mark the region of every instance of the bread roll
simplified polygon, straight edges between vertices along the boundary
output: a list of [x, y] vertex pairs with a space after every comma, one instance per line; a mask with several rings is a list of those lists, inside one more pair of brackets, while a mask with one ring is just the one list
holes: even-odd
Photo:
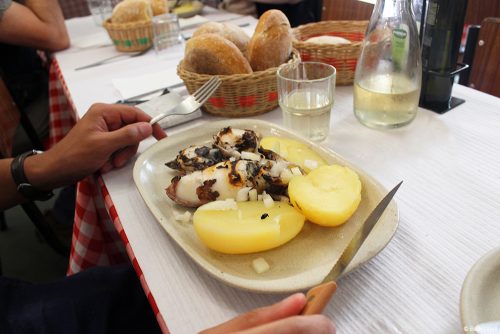
[[292, 31], [287, 17], [280, 10], [268, 10], [260, 17], [254, 33], [249, 43], [247, 51], [247, 57], [253, 70], [258, 71], [265, 70], [269, 68], [278, 66], [283, 63], [289, 58], [292, 48]]
[[152, 11], [151, 6], [149, 1], [145, 0], [128, 0], [118, 3], [114, 8], [112, 13], [111, 22], [114, 23], [123, 23], [143, 21], [151, 20], [152, 16]]
[[166, 0], [150, 0], [150, 3], [152, 8], [153, 16], [164, 14], [168, 13], [169, 11], [168, 9]]
[[240, 74], [253, 72], [247, 60], [234, 43], [218, 35], [206, 33], [192, 38], [187, 41], [185, 51], [185, 55], [182, 66], [189, 71], [201, 74], [222, 75]]
[[240, 50], [244, 55], [246, 52], [250, 38], [245, 32], [244, 30], [237, 26], [229, 23], [207, 22], [196, 29], [193, 33], [193, 37], [208, 33], [213, 33], [221, 36], [227, 39], [235, 44]]
[[347, 44], [351, 44], [351, 41], [341, 37], [324, 35], [325, 36], [318, 36], [307, 39], [305, 42], [308, 43], [323, 44], [321, 45], [328, 44], [332, 45]]

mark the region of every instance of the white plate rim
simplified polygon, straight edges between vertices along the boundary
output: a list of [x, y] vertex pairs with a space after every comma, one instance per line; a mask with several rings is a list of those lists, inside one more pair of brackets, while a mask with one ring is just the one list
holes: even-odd
[[[482, 256], [476, 261], [467, 274], [462, 286], [460, 297], [460, 315], [464, 333], [468, 333], [475, 332], [467, 329], [471, 329], [478, 324], [476, 319], [477, 315], [476, 306], [474, 302], [474, 297], [478, 295], [478, 290], [484, 286], [486, 277], [490, 272], [496, 269], [500, 271], [500, 246], [492, 249]], [[500, 277], [497, 278], [500, 282]]]
[[[211, 276], [231, 286], [250, 291], [265, 293], [286, 293], [304, 290], [321, 282], [322, 277], [318, 277], [316, 282], [306, 285], [298, 287], [266, 288], [266, 286], [248, 286], [232, 280], [215, 269], [206, 266], [200, 258], [186, 250], [181, 240], [179, 240], [159, 221], [164, 218], [159, 216], [159, 212], [156, 207], [152, 204], [146, 190], [141, 185], [139, 175], [141, 167], [153, 150], [163, 145], [169, 147], [168, 140], [180, 136], [184, 136], [191, 130], [187, 130], [164, 139], [152, 145], [141, 154], [136, 160], [133, 171], [133, 175], [134, 181], [145, 203], [157, 220], [167, 233], [188, 256]], [[263, 120], [247, 119], [231, 119], [211, 122], [202, 125], [206, 128], [211, 128], [214, 133], [224, 127], [230, 126], [235, 128], [264, 127], [268, 127], [285, 134], [288, 137], [302, 141], [319, 153], [330, 156], [341, 163], [355, 169], [358, 173], [362, 172], [364, 176], [369, 179], [373, 186], [377, 188], [380, 192], [380, 196], [379, 201], [388, 191], [382, 185], [368, 174], [333, 151], [292, 132], [284, 127]], [[393, 199], [384, 213], [380, 220], [386, 220], [391, 222], [390, 230], [384, 231], [385, 235], [383, 240], [377, 239], [377, 244], [369, 241], [375, 238], [375, 229], [353, 259], [346, 269], [341, 277], [353, 271], [377, 255], [390, 241], [396, 232], [399, 224], [399, 212], [395, 200]]]

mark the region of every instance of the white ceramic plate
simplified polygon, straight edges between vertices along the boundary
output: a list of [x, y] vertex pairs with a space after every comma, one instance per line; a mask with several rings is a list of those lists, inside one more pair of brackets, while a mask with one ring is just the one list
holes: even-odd
[[[490, 251], [478, 260], [470, 270], [463, 284], [461, 294], [461, 316], [464, 332], [473, 333], [471, 332], [483, 333], [500, 334], [500, 246]], [[488, 330], [486, 323], [490, 323], [497, 320], [496, 327], [490, 327]], [[481, 331], [480, 327], [483, 327], [483, 331]]]
[[[232, 286], [253, 291], [275, 293], [289, 292], [303, 290], [320, 283], [333, 266], [339, 259], [342, 252], [351, 240], [357, 229], [371, 211], [388, 191], [362, 170], [351, 164], [335, 153], [292, 133], [285, 129], [264, 121], [239, 119], [214, 122], [171, 136], [156, 143], [143, 152], [135, 163], [133, 174], [136, 185], [148, 207], [164, 229], [193, 260], [214, 277]], [[197, 237], [191, 223], [181, 223], [174, 219], [174, 213], [184, 213], [187, 209], [173, 203], [165, 194], [165, 190], [176, 173], [165, 166], [165, 162], [172, 160], [180, 150], [194, 144], [207, 144], [218, 131], [227, 126], [237, 128], [252, 129], [259, 132], [264, 136], [277, 136], [290, 138], [302, 141], [319, 154], [328, 162], [346, 165], [355, 170], [359, 175], [363, 185], [362, 200], [358, 209], [348, 222], [339, 227], [329, 228], [307, 223], [297, 237], [286, 244], [273, 250], [247, 255], [230, 255], [214, 252], [205, 247]], [[399, 219], [397, 207], [393, 199], [370, 235], [348, 267], [346, 272], [350, 271], [372, 258], [385, 247], [396, 231]], [[252, 261], [258, 257], [263, 257], [270, 265], [270, 270], [262, 274], [257, 274], [252, 267]]]

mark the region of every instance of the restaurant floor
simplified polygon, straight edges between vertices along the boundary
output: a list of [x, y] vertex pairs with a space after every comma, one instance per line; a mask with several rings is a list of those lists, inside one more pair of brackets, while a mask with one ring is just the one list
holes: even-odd
[[[7, 225], [7, 230], [0, 232], [0, 259], [2, 275], [6, 277], [15, 278], [36, 283], [50, 282], [65, 275], [68, 263], [68, 259], [58, 254], [52, 249], [40, 238], [34, 225], [29, 219], [20, 206], [17, 206], [5, 211], [5, 218]], [[36, 202], [42, 212], [52, 207], [53, 200], [46, 202]]]

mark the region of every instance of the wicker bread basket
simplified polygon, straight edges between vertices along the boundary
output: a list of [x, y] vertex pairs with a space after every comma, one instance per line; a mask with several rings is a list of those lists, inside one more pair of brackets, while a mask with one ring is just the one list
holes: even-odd
[[[361, 44], [367, 27], [368, 21], [321, 21], [321, 22], [306, 24], [293, 29], [294, 40], [293, 43], [294, 48], [298, 50], [303, 61], [315, 61], [327, 63], [332, 65], [337, 69], [336, 82], [339, 85], [348, 85], [353, 83], [357, 59], [361, 50]], [[309, 43], [303, 42], [309, 38], [323, 35], [336, 36], [345, 38], [351, 41], [351, 44], [332, 45], [324, 44]]]
[[[277, 80], [276, 73], [278, 68], [274, 67], [263, 71], [259, 71], [248, 74], [220, 75], [222, 84], [208, 101], [204, 105], [202, 109], [206, 112], [214, 115], [226, 117], [244, 117], [258, 115], [275, 109], [278, 105]], [[211, 78], [211, 75], [199, 74], [185, 70], [182, 65], [182, 60], [177, 67], [177, 73], [185, 84], [189, 93], [192, 94], [207, 81]], [[294, 50], [288, 63], [301, 61], [298, 52]]]
[[149, 48], [152, 44], [153, 37], [152, 28], [152, 21], [144, 21], [125, 23], [112, 23], [109, 17], [103, 24], [117, 50], [123, 52], [128, 52], [141, 51]]

